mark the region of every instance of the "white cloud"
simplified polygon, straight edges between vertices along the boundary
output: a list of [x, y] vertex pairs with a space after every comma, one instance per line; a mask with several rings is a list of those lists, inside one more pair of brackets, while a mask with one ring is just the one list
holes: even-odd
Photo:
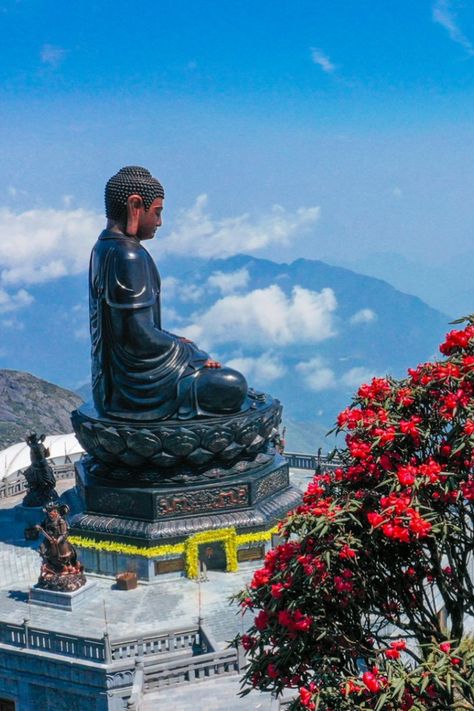
[[33, 302], [33, 298], [25, 289], [21, 289], [14, 293], [10, 293], [0, 287], [0, 313], [4, 313], [11, 312], [29, 305]]
[[194, 323], [183, 330], [183, 334], [207, 347], [215, 343], [238, 342], [257, 345], [282, 346], [295, 342], [316, 343], [336, 335], [334, 320], [334, 312], [337, 307], [337, 300], [332, 289], [326, 288], [319, 292], [311, 291], [296, 285], [289, 299], [278, 285], [272, 285], [266, 288], [254, 290], [244, 295], [229, 295], [220, 299], [206, 312], [193, 317]]
[[0, 282], [4, 285], [37, 283], [80, 272], [87, 269], [90, 251], [102, 227], [103, 219], [100, 215], [84, 209], [66, 210], [44, 209], [35, 209], [20, 213], [15, 212], [8, 208], [0, 208]]
[[296, 365], [296, 371], [301, 374], [307, 387], [316, 392], [329, 389], [335, 388], [337, 383], [334, 371], [325, 364], [324, 360], [319, 357], [315, 357], [310, 360], [301, 362]]
[[4, 328], [19, 331], [23, 331], [25, 327], [23, 322], [14, 316], [13, 317], [2, 319], [1, 324]]
[[470, 56], [474, 55], [474, 47], [470, 40], [465, 36], [460, 27], [453, 9], [451, 0], [436, 0], [433, 6], [432, 13], [432, 17], [434, 22], [441, 25], [448, 33], [450, 39], [461, 46]]
[[333, 73], [336, 69], [336, 65], [334, 65], [328, 56], [321, 50], [317, 48], [311, 48], [311, 56], [313, 63], [317, 65], [326, 73]]
[[211, 287], [219, 289], [223, 295], [230, 294], [237, 290], [245, 288], [248, 284], [250, 277], [248, 270], [244, 268], [228, 273], [218, 271], [213, 273], [208, 279], [207, 284]]
[[247, 213], [234, 217], [215, 219], [206, 211], [207, 195], [200, 195], [191, 209], [181, 211], [177, 218], [175, 227], [172, 232], [160, 240], [159, 247], [161, 255], [166, 253], [209, 258], [225, 257], [244, 252], [252, 252], [272, 244], [288, 244], [291, 237], [315, 224], [320, 214], [319, 207], [300, 208], [293, 212], [288, 212], [278, 205], [274, 205], [270, 212], [253, 221]]
[[162, 309], [162, 321], [166, 329], [169, 330], [168, 325], [172, 324], [175, 326], [183, 321], [183, 317], [173, 308], [164, 306]]
[[161, 291], [168, 303], [172, 301], [178, 300], [184, 303], [191, 303], [200, 301], [204, 295], [204, 289], [203, 287], [193, 283], [182, 281], [172, 276], [162, 278], [161, 287]]
[[241, 372], [245, 375], [249, 382], [270, 382], [282, 377], [286, 372], [287, 369], [278, 357], [270, 352], [266, 352], [258, 357], [240, 357], [232, 359], [226, 362], [226, 366], [233, 368]]
[[344, 385], [350, 388], [357, 388], [364, 383], [371, 381], [373, 377], [380, 377], [375, 371], [362, 366], [358, 366], [351, 369], [343, 374], [341, 380]]
[[376, 313], [372, 310], [368, 308], [365, 308], [358, 311], [350, 318], [350, 322], [352, 325], [356, 325], [364, 323], [369, 323], [375, 321], [377, 317]]
[[41, 63], [51, 66], [52, 68], [56, 68], [60, 66], [64, 59], [67, 53], [65, 49], [58, 46], [53, 45], [49, 44], [44, 44], [41, 49], [40, 54]]
[[89, 339], [90, 335], [89, 325], [88, 324], [84, 324], [79, 327], [75, 329], [74, 328], [73, 335], [76, 340], [82, 341], [86, 341]]

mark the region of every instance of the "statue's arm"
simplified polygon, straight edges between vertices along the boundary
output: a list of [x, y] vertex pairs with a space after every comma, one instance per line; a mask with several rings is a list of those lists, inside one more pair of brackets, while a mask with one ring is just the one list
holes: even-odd
[[59, 534], [56, 539], [56, 543], [60, 543], [67, 539], [68, 533], [68, 527], [66, 521], [63, 520], [65, 519], [61, 519], [58, 524], [58, 532]]
[[155, 326], [153, 306], [136, 309], [111, 308], [111, 319], [114, 338], [121, 344], [123, 348], [135, 356], [141, 358], [148, 358], [163, 354], [171, 350], [176, 341], [171, 335]]

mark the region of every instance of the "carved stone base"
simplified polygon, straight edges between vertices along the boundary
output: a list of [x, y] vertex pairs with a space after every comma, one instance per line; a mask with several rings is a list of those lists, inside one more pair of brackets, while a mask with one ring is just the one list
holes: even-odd
[[268, 528], [299, 502], [300, 493], [289, 485], [289, 473], [287, 461], [280, 455], [273, 452], [258, 455], [253, 462], [243, 462], [221, 482], [210, 482], [199, 478], [195, 484], [146, 487], [120, 485], [99, 478], [90, 473], [87, 459], [76, 464], [76, 483], [84, 505], [85, 513], [76, 515], [71, 522], [71, 531], [77, 535], [98, 537], [151, 546], [170, 540], [180, 540], [199, 531], [232, 526], [240, 531]]
[[107, 478], [128, 480], [132, 477], [141, 476], [144, 483], [158, 483], [171, 477], [195, 474], [209, 467], [211, 462], [218, 467], [224, 467], [240, 458], [251, 458], [257, 453], [266, 449], [268, 441], [276, 432], [281, 419], [281, 406], [279, 401], [266, 394], [249, 391], [250, 407], [239, 413], [217, 417], [199, 417], [186, 421], [166, 420], [143, 422], [110, 420], [100, 417], [89, 402], [72, 413], [72, 422], [77, 438], [96, 463], [96, 475]]
[[30, 603], [47, 607], [52, 607], [57, 609], [70, 610], [85, 602], [94, 592], [96, 585], [95, 581], [85, 581], [83, 585], [73, 591], [52, 590], [42, 588], [37, 585], [31, 588], [29, 597]]
[[[218, 464], [183, 484], [171, 481], [146, 486], [136, 477], [129, 482], [117, 481], [97, 476], [93, 458], [86, 457], [76, 464], [76, 480], [78, 492], [83, 501], [84, 511], [71, 519], [71, 534], [84, 539], [84, 547], [76, 539], [75, 544], [88, 571], [114, 576], [125, 571], [135, 571], [140, 580], [157, 581], [163, 574], [175, 576], [183, 574], [187, 553], [167, 553], [167, 546], [183, 543], [198, 533], [209, 533], [212, 545], [212, 531], [222, 536], [218, 529], [235, 529], [236, 556], [239, 544], [245, 546], [246, 534], [261, 532], [267, 549], [271, 546], [271, 528], [301, 501], [301, 492], [290, 485], [288, 464], [285, 458], [270, 448], [249, 459], [243, 459], [226, 468]], [[140, 551], [127, 549], [127, 545], [149, 550]], [[110, 547], [109, 543], [126, 545]]]
[[85, 585], [87, 581], [83, 571], [82, 566], [78, 564], [74, 570], [70, 572], [64, 572], [60, 573], [52, 571], [47, 564], [43, 564], [39, 578], [35, 588], [59, 592], [66, 592], [70, 593], [74, 592]]
[[182, 541], [195, 533], [225, 528], [235, 528], [239, 534], [269, 529], [285, 516], [289, 511], [301, 502], [301, 492], [293, 487], [287, 489], [264, 501], [250, 509], [191, 517], [185, 517], [153, 522], [87, 513], [79, 514], [74, 518], [71, 531], [74, 535], [101, 540], [119, 541], [143, 547], [170, 544]]

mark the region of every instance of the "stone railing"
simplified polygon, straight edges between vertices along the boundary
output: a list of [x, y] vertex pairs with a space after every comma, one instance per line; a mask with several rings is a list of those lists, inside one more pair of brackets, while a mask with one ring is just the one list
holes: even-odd
[[[19, 470], [8, 477], [1, 482], [0, 483], [0, 498], [7, 498], [16, 496], [26, 491], [26, 480], [23, 474], [23, 470]], [[74, 464], [70, 463], [57, 465], [50, 464], [57, 482], [58, 481], [69, 479], [73, 479], [75, 474], [74, 469]]]
[[199, 627], [193, 626], [191, 627], [179, 628], [156, 634], [147, 635], [140, 638], [131, 639], [129, 638], [117, 639], [110, 642], [110, 657], [112, 662], [122, 660], [139, 657], [148, 657], [156, 655], [167, 655], [175, 653], [192, 653], [192, 649], [200, 632]]
[[[30, 626], [26, 619], [22, 624], [0, 622], [0, 644], [43, 652], [115, 666], [125, 667], [134, 666], [137, 660], [143, 660], [147, 665], [149, 660], [156, 664], [161, 658], [166, 659], [182, 660], [199, 654], [203, 657], [213, 655], [216, 660], [221, 653], [217, 648], [217, 644], [208, 632], [196, 625], [149, 634], [142, 637], [111, 639], [105, 633], [101, 639], [51, 631]], [[238, 654], [235, 650], [224, 650], [223, 657], [227, 665]]]
[[283, 454], [285, 458], [286, 458], [290, 468], [310, 470], [315, 471], [319, 464], [322, 471], [335, 470], [340, 464], [340, 460], [336, 457], [329, 462], [327, 455], [321, 455], [320, 457], [316, 454], [285, 452]]
[[97, 639], [62, 633], [30, 627], [27, 621], [22, 624], [0, 622], [0, 643], [16, 647], [50, 653], [100, 663], [105, 663], [106, 657], [106, 646], [104, 638]]
[[228, 675], [237, 673], [239, 669], [238, 655], [236, 649], [225, 649], [186, 658], [169, 659], [160, 663], [144, 660], [144, 692], [164, 686], [196, 681], [218, 675]]

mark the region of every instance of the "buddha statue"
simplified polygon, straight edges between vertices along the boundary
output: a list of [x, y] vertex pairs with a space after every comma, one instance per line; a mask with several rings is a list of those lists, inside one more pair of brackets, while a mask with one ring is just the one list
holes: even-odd
[[160, 302], [160, 275], [152, 258], [142, 243], [153, 238], [161, 223], [164, 195], [162, 185], [145, 168], [132, 166], [123, 168], [107, 182], [105, 190], [106, 228], [100, 235], [91, 254], [89, 278], [90, 319], [92, 349], [92, 385], [94, 406], [99, 418], [145, 422], [169, 419], [188, 420], [198, 417], [212, 417], [241, 412], [249, 407], [247, 383], [243, 375], [232, 369], [223, 367], [188, 339], [170, 333], [162, 328]]

